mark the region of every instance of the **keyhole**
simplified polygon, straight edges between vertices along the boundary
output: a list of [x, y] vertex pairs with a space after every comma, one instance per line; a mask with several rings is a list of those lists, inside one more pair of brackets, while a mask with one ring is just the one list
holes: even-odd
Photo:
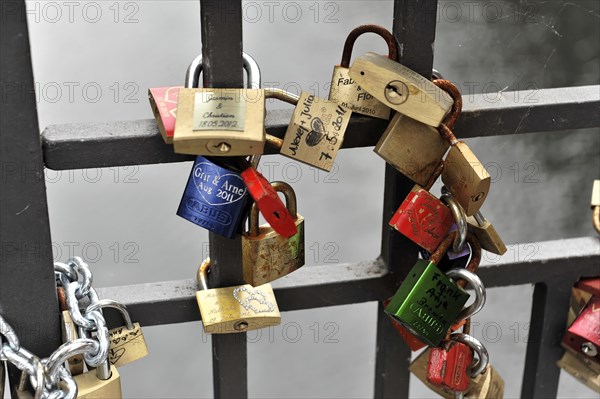
[[236, 323], [235, 322], [234, 329], [237, 331], [245, 331], [248, 327], [248, 323], [245, 321], [240, 321]]
[[406, 84], [400, 81], [392, 81], [388, 83], [385, 89], [385, 96], [387, 100], [391, 103], [395, 105], [399, 105], [407, 101], [409, 93], [408, 88]]
[[281, 219], [281, 217], [279, 213], [280, 212], [275, 211], [274, 214], [274, 215], [277, 219]]

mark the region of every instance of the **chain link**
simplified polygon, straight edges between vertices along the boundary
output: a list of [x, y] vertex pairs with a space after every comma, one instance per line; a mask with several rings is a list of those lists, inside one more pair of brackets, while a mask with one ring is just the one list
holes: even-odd
[[109, 332], [101, 309], [103, 304], [92, 285], [93, 281], [93, 275], [87, 264], [80, 257], [75, 257], [65, 263], [55, 262], [54, 267], [57, 286], [64, 288], [68, 311], [73, 321], [77, 325], [80, 337], [72, 341], [63, 344], [58, 348], [47, 358], [41, 359], [22, 347], [14, 330], [0, 314], [0, 361], [7, 361], [23, 372], [19, 385], [19, 389], [26, 390], [28, 381], [35, 392], [34, 399], [76, 399], [78, 392], [76, 382], [65, 365], [69, 358], [78, 355], [83, 355], [88, 368], [98, 367], [107, 362], [109, 351]]

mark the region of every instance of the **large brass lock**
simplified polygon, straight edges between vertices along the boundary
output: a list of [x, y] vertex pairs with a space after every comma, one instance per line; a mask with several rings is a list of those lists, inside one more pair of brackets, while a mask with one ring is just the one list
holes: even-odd
[[305, 264], [304, 218], [297, 213], [297, 204], [295, 194], [291, 186], [283, 182], [273, 182], [272, 185], [275, 190], [283, 193], [286, 199], [288, 210], [294, 219], [298, 232], [290, 238], [286, 238], [277, 233], [268, 223], [259, 227], [259, 212], [256, 203], [252, 205], [249, 216], [249, 230], [242, 234], [243, 268], [244, 281], [253, 286], [258, 286], [280, 278], [296, 270]]
[[390, 108], [360, 86], [349, 76], [351, 55], [354, 44], [358, 37], [365, 33], [375, 33], [385, 40], [389, 48], [388, 58], [395, 61], [398, 59], [398, 52], [397, 43], [391, 32], [381, 26], [373, 25], [361, 25], [350, 32], [345, 42], [342, 57], [340, 64], [335, 66], [333, 72], [329, 95], [329, 99], [336, 102], [349, 109], [353, 112], [382, 119], [389, 119], [390, 113]]
[[453, 100], [448, 93], [438, 87], [425, 77], [394, 61], [374, 53], [368, 53], [357, 58], [349, 70], [350, 77], [370, 94], [389, 107], [409, 117], [426, 124], [435, 127], [440, 125], [453, 104]]
[[77, 399], [119, 399], [122, 397], [120, 376], [115, 366], [109, 366], [107, 361], [97, 368], [81, 374], [74, 376], [78, 389]]
[[253, 58], [244, 53], [244, 67], [248, 73], [248, 89], [223, 88], [180, 88], [177, 109], [177, 115], [173, 142], [175, 152], [185, 154], [231, 156], [243, 156], [263, 153], [265, 141], [264, 123], [265, 115], [265, 102], [264, 91], [260, 89], [260, 70]]
[[265, 284], [254, 288], [248, 284], [247, 285], [209, 289], [207, 283], [207, 273], [210, 267], [210, 261], [208, 257], [199, 267], [197, 277], [201, 290], [196, 292], [197, 299], [205, 332], [209, 334], [218, 333], [231, 333], [242, 332], [279, 325], [281, 318], [273, 290], [270, 284]]
[[[482, 282], [476, 274], [466, 269], [452, 269], [444, 274], [436, 265], [452, 243], [452, 239], [445, 239], [440, 246], [432, 255], [429, 261], [418, 260], [386, 307], [385, 312], [395, 318], [400, 324], [421, 341], [431, 346], [437, 346], [454, 323], [466, 319], [481, 310], [485, 302], [485, 289]], [[470, 295], [455, 282], [451, 279], [463, 279], [475, 290], [475, 300], [470, 306], [463, 308]], [[474, 257], [473, 262], [479, 262]]]

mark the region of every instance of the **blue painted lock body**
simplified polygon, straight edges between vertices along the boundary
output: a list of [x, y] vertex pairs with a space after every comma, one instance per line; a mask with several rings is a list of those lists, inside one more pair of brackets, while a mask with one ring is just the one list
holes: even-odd
[[239, 173], [219, 166], [203, 157], [198, 156], [195, 161], [177, 212], [177, 215], [195, 224], [215, 233], [222, 235], [228, 238], [233, 238], [239, 232], [248, 209], [248, 194], [246, 186]]

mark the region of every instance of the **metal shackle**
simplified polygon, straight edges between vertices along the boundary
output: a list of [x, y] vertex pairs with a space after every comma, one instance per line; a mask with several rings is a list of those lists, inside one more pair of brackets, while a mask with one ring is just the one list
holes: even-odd
[[275, 98], [293, 105], [297, 105], [299, 100], [299, 96], [290, 92], [277, 88], [268, 88], [264, 89], [265, 94], [265, 98]]
[[460, 268], [456, 268], [448, 271], [446, 275], [454, 280], [461, 279], [465, 280], [475, 291], [475, 299], [472, 304], [461, 311], [455, 321], [457, 323], [472, 316], [481, 310], [485, 304], [486, 300], [486, 290], [480, 278], [474, 273], [468, 270]]
[[478, 358], [473, 364], [470, 371], [470, 377], [474, 378], [475, 377], [483, 373], [486, 369], [489, 363], [489, 355], [487, 350], [483, 344], [477, 339], [467, 334], [461, 333], [453, 333], [449, 336], [451, 340], [462, 343], [470, 347], [478, 356]]
[[[283, 193], [286, 201], [286, 208], [294, 219], [295, 221], [298, 217], [297, 212], [297, 201], [295, 193], [292, 187], [287, 183], [280, 181], [271, 182], [271, 185], [275, 191]], [[249, 215], [249, 235], [255, 237], [259, 235], [259, 210], [256, 202], [252, 204]]]
[[197, 271], [197, 280], [200, 286], [201, 290], [208, 290], [207, 278], [208, 270], [210, 269], [211, 261], [210, 257], [207, 257], [200, 265]]
[[[259, 66], [253, 57], [244, 52], [242, 54], [243, 66], [248, 75], [247, 84], [247, 88], [261, 88], [261, 75]], [[201, 74], [203, 66], [203, 61], [202, 54], [200, 54], [192, 61], [188, 68], [186, 73], [185, 84], [185, 88], [195, 88], [199, 87]]]
[[452, 196], [444, 185], [442, 188], [442, 196], [440, 197], [441, 201], [445, 203], [450, 209], [454, 217], [458, 232], [453, 242], [453, 251], [458, 253], [462, 250], [467, 239], [468, 228], [467, 219], [466, 213], [462, 207]]
[[[439, 128], [440, 132], [451, 144], [455, 144], [456, 138], [451, 131], [452, 130], [462, 111], [462, 96], [460, 91], [457, 86], [450, 81], [445, 79], [434, 79], [432, 82], [441, 89], [447, 92], [454, 101], [452, 106]], [[447, 137], [449, 133], [450, 137]]]
[[394, 61], [398, 61], [398, 47], [397, 42], [393, 34], [388, 30], [382, 26], [371, 24], [364, 25], [361, 25], [351, 31], [346, 40], [344, 45], [340, 67], [349, 68], [353, 47], [358, 37], [365, 33], [374, 33], [383, 38], [386, 42], [388, 46], [388, 58]]
[[109, 299], [103, 299], [91, 304], [87, 308], [85, 312], [87, 313], [96, 310], [100, 310], [104, 308], [112, 308], [118, 310], [122, 315], [128, 330], [133, 330], [134, 326], [131, 320], [131, 318], [126, 306], [122, 303], [118, 301]]

